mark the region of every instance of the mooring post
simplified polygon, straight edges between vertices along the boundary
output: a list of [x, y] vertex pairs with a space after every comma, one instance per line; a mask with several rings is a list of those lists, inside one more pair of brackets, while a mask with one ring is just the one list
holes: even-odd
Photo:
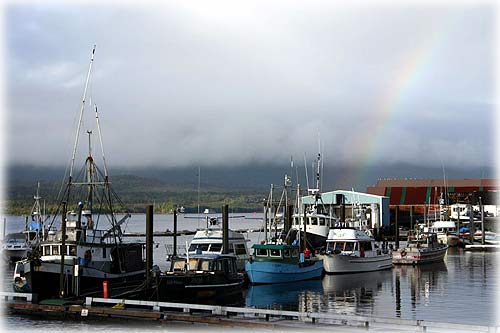
[[229, 222], [228, 209], [228, 205], [223, 205], [222, 210], [223, 233], [223, 248], [222, 253], [224, 254], [228, 254], [229, 252], [229, 239], [228, 241], [229, 235]]
[[66, 204], [68, 204], [64, 201], [62, 202], [63, 208], [62, 206], [61, 225], [61, 245], [60, 254], [61, 258], [60, 265], [60, 270], [59, 297], [61, 298], [65, 297], [64, 292], [64, 285], [65, 275], [64, 266], [66, 243]]
[[146, 280], [149, 284], [151, 275], [151, 271], [153, 264], [153, 205], [148, 205], [146, 211]]
[[399, 228], [398, 221], [399, 209], [399, 205], [397, 205], [395, 211], [395, 248], [398, 249], [399, 249]]
[[177, 208], [176, 206], [173, 212], [173, 224], [174, 222], [173, 231], [173, 257], [176, 257], [177, 255]]
[[468, 204], [469, 218], [469, 236], [471, 244], [474, 244], [474, 238], [475, 228], [473, 216], [473, 209], [472, 204]]
[[481, 244], [484, 245], [485, 243], [485, 236], [484, 219], [484, 208], [482, 204], [482, 200], [480, 196], [479, 199], [479, 204], [481, 219], [481, 230], [482, 234], [481, 239]]

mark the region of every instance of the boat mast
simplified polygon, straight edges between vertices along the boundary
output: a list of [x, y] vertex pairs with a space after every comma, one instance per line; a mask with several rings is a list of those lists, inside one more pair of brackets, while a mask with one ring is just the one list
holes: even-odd
[[107, 165], [104, 152], [102, 136], [100, 126], [99, 120], [98, 113], [97, 105], [94, 105], [95, 111], [96, 122], [98, 131], [98, 135], [100, 143], [102, 156], [104, 169], [105, 181], [107, 184], [108, 180], [108, 172]]
[[79, 136], [80, 131], [82, 123], [87, 91], [89, 81], [93, 62], [94, 58], [95, 50], [96, 46], [94, 45], [92, 52], [90, 63], [86, 79], [80, 112], [78, 125], [76, 134], [75, 139], [75, 143], [73, 149], [72, 157], [70, 166], [69, 177], [69, 184], [71, 184], [73, 173], [75, 159], [77, 146], [78, 146]]
[[92, 131], [87, 129], [89, 150], [87, 160], [88, 167], [87, 168], [87, 176], [88, 192], [87, 201], [88, 207], [92, 213], [93, 197], [93, 188], [94, 184], [93, 179], [93, 159], [92, 154], [91, 139]]

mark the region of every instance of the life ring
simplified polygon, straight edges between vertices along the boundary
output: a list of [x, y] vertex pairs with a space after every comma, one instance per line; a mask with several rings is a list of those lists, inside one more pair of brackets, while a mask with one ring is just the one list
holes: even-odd
[[402, 250], [400, 254], [401, 254], [401, 257], [405, 257], [407, 253], [406, 252], [405, 250]]

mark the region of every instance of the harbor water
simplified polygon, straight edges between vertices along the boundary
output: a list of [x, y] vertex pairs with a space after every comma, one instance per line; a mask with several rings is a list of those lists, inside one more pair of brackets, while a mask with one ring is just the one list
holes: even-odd
[[[273, 285], [249, 286], [242, 294], [242, 299], [237, 302], [243, 306], [250, 307], [301, 311], [324, 312], [390, 318], [395, 318], [493, 326], [499, 326], [498, 301], [500, 294], [500, 278], [498, 268], [500, 252], [469, 252], [462, 249], [450, 248], [442, 263], [431, 264], [419, 266], [396, 266], [389, 270], [357, 274], [325, 275], [319, 280]], [[51, 327], [65, 328], [65, 330], [98, 330], [117, 331], [125, 327], [129, 330], [134, 330], [134, 326], [114, 320], [110, 322], [100, 321], [63, 322], [56, 320], [44, 320], [14, 315], [5, 315], [4, 326], [7, 330], [32, 331], [38, 328], [42, 330], [52, 330]], [[230, 229], [258, 230], [262, 226], [262, 214], [254, 213], [232, 218], [230, 213]], [[172, 237], [155, 237], [154, 256], [154, 263], [163, 270], [167, 269], [166, 257], [168, 251], [167, 247], [173, 243]], [[178, 231], [187, 230], [195, 230], [206, 226], [206, 220], [180, 214], [178, 218]], [[154, 231], [173, 231], [173, 215], [154, 215]], [[145, 232], [145, 215], [134, 215], [125, 226], [124, 232]], [[24, 228], [24, 218], [20, 216], [6, 216], [6, 233], [17, 232]], [[11, 291], [13, 265], [3, 265], [3, 286], [5, 291]], [[262, 240], [264, 236], [256, 230], [245, 234], [249, 241], [249, 246]], [[179, 246], [185, 246], [193, 236], [178, 236], [177, 242]], [[138, 239], [125, 237], [124, 242]], [[159, 324], [149, 324], [153, 328]]]

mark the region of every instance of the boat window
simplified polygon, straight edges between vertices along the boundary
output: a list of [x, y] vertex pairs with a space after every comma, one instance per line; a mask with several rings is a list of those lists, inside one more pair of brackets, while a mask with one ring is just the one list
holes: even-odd
[[59, 255], [59, 246], [52, 246], [52, 255]]
[[216, 252], [220, 253], [222, 249], [222, 244], [220, 243], [213, 243], [215, 244], [211, 244], [210, 249], [211, 252]]
[[313, 217], [312, 219], [311, 217], [311, 225], [318, 225], [318, 219], [317, 217]]
[[209, 271], [210, 261], [204, 260], [202, 262], [201, 260], [200, 270], [205, 271]]
[[284, 249], [283, 252], [283, 256], [286, 257], [290, 257], [290, 249]]
[[[78, 255], [77, 254], [77, 250], [76, 246], [69, 246], [69, 255], [74, 256]], [[104, 249], [105, 251], [105, 248]], [[103, 252], [104, 254], [104, 251]]]
[[266, 256], [266, 257], [268, 256], [268, 252], [267, 249], [263, 249], [259, 248], [255, 250], [256, 257], [257, 256]]
[[243, 255], [247, 253], [246, 249], [245, 244], [236, 244], [234, 245], [235, 249], [235, 254], [238, 255]]
[[360, 248], [366, 251], [368, 251], [372, 250], [372, 246], [371, 242], [360, 242]]
[[101, 257], [106, 258], [106, 248], [104, 247], [102, 252], [103, 254], [103, 256]]
[[353, 251], [354, 249], [354, 244], [356, 243], [352, 242], [345, 242], [344, 251]]
[[327, 242], [327, 251], [333, 251], [334, 249], [334, 243], [332, 242]]
[[292, 257], [298, 257], [298, 250], [297, 248], [293, 248], [291, 254]]
[[176, 260], [178, 261], [174, 261], [173, 264], [172, 271], [182, 271], [184, 268], [185, 262], [182, 260]]
[[325, 226], [325, 218], [319, 218], [319, 225], [324, 226]]
[[344, 243], [342, 242], [335, 242], [334, 245], [335, 243], [334, 248], [334, 250], [343, 251], [344, 247]]
[[194, 252], [196, 249], [197, 244], [191, 244], [189, 247], [188, 251], [190, 252]]
[[270, 249], [270, 256], [273, 257], [281, 257], [281, 251], [278, 249]]
[[189, 270], [194, 271], [198, 270], [198, 259], [197, 259], [194, 258], [189, 260]]

